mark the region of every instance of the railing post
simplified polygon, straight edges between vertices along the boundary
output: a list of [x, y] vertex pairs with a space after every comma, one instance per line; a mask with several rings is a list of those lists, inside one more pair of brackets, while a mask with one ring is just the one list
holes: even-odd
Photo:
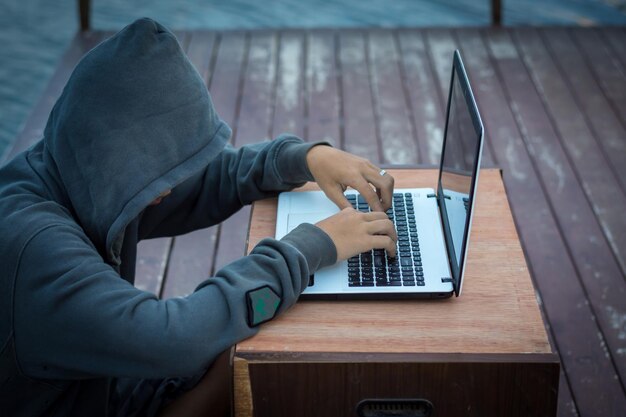
[[501, 4], [502, 0], [491, 0], [491, 4], [492, 26], [501, 26], [502, 17], [501, 12]]
[[80, 30], [85, 31], [90, 30], [90, 10], [91, 6], [90, 4], [90, 0], [78, 0], [78, 7], [80, 23]]

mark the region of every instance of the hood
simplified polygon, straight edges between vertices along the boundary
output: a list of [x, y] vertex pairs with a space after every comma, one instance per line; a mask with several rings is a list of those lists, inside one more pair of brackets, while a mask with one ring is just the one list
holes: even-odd
[[126, 225], [135, 218], [160, 194], [202, 170], [223, 149], [232, 131], [216, 114], [204, 82], [184, 53], [173, 34], [159, 23], [149, 19], [140, 19], [91, 50], [77, 65], [51, 113], [44, 132], [44, 159], [55, 179], [65, 191], [75, 216], [90, 239], [111, 263], [119, 264], [119, 249]]

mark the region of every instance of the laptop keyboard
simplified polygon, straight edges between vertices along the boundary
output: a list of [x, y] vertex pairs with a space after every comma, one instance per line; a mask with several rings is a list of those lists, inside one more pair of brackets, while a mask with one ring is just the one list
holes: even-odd
[[[422, 265], [418, 235], [416, 227], [413, 201], [410, 193], [394, 193], [392, 207], [386, 213], [388, 217], [395, 225], [398, 237], [396, 258], [389, 257], [384, 249], [377, 249], [354, 256], [348, 260], [348, 278], [350, 287], [397, 286], [424, 286], [424, 275]], [[369, 212], [370, 208], [362, 195], [349, 194], [345, 196], [353, 207], [362, 212]]]

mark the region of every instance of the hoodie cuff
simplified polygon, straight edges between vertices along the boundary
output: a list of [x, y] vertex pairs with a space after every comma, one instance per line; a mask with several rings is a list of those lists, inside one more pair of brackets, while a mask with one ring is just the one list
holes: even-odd
[[329, 143], [324, 141], [308, 143], [303, 143], [301, 139], [294, 136], [285, 139], [278, 150], [276, 158], [276, 167], [280, 176], [286, 184], [300, 184], [309, 181], [315, 181], [308, 167], [306, 160], [306, 156], [309, 150], [317, 145], [333, 146]]
[[302, 223], [282, 238], [281, 241], [289, 244], [294, 247], [303, 254], [307, 262], [310, 275], [323, 267], [335, 264], [337, 260], [337, 252], [335, 244], [332, 240], [323, 230], [316, 226], [308, 223]]

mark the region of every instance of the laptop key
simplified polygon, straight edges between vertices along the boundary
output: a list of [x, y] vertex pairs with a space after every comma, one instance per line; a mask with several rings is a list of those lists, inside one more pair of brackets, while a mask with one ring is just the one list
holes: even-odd
[[402, 282], [403, 286], [415, 286], [415, 282], [411, 281], [404, 281]]
[[350, 282], [349, 285], [349, 287], [362, 287], [361, 282]]
[[421, 281], [417, 281], [416, 284], [418, 286], [425, 286], [425, 282]]
[[404, 266], [411, 266], [413, 263], [412, 259], [407, 257], [408, 258], [403, 257], [402, 259], [401, 257], [401, 265]]
[[372, 287], [374, 286], [374, 282], [372, 281], [365, 281], [367, 282], [362, 282], [361, 285], [363, 287]]

